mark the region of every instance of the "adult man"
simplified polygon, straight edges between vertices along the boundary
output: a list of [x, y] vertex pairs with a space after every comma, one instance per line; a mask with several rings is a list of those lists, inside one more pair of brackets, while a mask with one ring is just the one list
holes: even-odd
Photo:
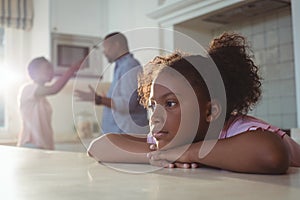
[[106, 96], [101, 96], [95, 93], [94, 89], [90, 86], [90, 92], [86, 92], [78, 90], [75, 91], [76, 95], [80, 100], [87, 101], [95, 101], [95, 104], [104, 106], [101, 126], [103, 133], [113, 132], [114, 133], [148, 133], [149, 130], [147, 116], [147, 111], [138, 103], [137, 86], [137, 75], [141, 69], [140, 63], [137, 61], [129, 51], [128, 43], [126, 38], [121, 32], [114, 32], [106, 36], [102, 44], [103, 48], [103, 52], [109, 63], [115, 62], [115, 68], [112, 83]]

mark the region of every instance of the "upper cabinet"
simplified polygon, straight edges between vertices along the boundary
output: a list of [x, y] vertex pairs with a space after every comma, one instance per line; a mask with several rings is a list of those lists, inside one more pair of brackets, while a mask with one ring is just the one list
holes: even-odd
[[60, 33], [80, 35], [93, 36], [99, 37], [104, 35], [107, 31], [107, 0], [54, 0], [50, 0], [50, 31], [54, 33]]

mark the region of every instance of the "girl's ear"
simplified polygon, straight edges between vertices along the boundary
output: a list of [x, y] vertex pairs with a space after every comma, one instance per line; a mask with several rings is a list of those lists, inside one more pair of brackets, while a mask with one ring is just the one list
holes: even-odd
[[207, 122], [211, 122], [215, 120], [220, 116], [221, 112], [221, 107], [220, 103], [216, 100], [212, 100], [212, 101], [208, 103], [207, 108], [208, 108], [207, 111], [206, 120]]

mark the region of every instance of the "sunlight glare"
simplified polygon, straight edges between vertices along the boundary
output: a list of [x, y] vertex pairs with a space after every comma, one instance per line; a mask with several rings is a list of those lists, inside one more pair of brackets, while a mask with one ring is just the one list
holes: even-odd
[[2, 63], [0, 63], [0, 90], [5, 90], [10, 89], [11, 86], [15, 83], [21, 80], [21, 78], [20, 74], [16, 71], [11, 69], [6, 65]]

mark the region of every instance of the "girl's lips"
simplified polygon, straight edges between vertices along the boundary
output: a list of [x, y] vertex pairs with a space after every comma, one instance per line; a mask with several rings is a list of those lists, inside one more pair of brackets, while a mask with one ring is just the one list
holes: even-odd
[[159, 131], [161, 132], [156, 132], [152, 134], [153, 136], [156, 140], [160, 140], [162, 138], [169, 133], [166, 131]]

